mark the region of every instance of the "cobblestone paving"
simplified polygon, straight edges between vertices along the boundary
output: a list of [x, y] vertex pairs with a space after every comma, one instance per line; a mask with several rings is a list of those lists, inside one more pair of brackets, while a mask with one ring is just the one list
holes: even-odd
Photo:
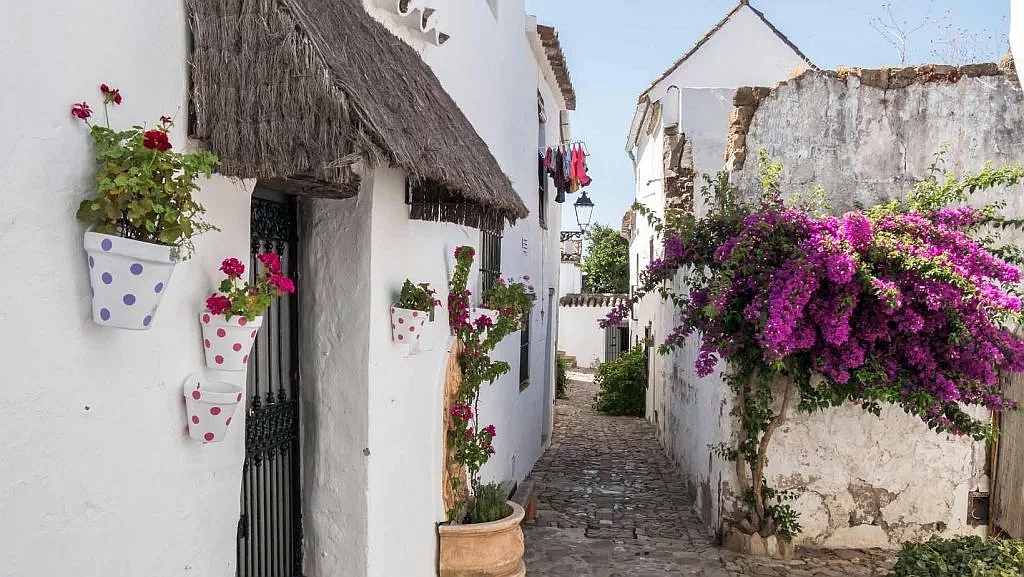
[[570, 373], [569, 398], [557, 402], [555, 429], [551, 446], [532, 472], [540, 498], [537, 519], [525, 524], [527, 576], [531, 577], [662, 577], [691, 575], [704, 577], [775, 576], [873, 577], [886, 575], [891, 562], [883, 553], [858, 551], [825, 552], [798, 550], [797, 558], [788, 562], [738, 555], [718, 548], [693, 511], [693, 502], [655, 438], [653, 428], [645, 420], [604, 416], [591, 409], [596, 388], [588, 374]]

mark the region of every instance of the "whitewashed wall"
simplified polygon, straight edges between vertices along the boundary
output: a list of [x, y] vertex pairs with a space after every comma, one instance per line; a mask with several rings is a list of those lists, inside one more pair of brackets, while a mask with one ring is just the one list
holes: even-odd
[[180, 120], [170, 137], [176, 147], [184, 146], [186, 24], [181, 4], [154, 1], [101, 0], [85, 4], [11, 4], [0, 21], [0, 53], [4, 54], [7, 83], [0, 104], [8, 113], [0, 116], [0, 250], [7, 260], [8, 280], [0, 291], [0, 342], [7, 386], [0, 412], [0, 504], [5, 520], [0, 525], [3, 559], [0, 574], [20, 577], [137, 575], [172, 576], [233, 575], [245, 420], [239, 410], [225, 442], [203, 446], [188, 440], [181, 385], [189, 373], [205, 371], [197, 315], [219, 277], [218, 264], [226, 256], [246, 257], [249, 250], [249, 203], [253, 183], [218, 178], [205, 182], [197, 196], [220, 231], [196, 239], [197, 256], [175, 270], [151, 330], [137, 333], [93, 325], [82, 228], [73, 215], [80, 200], [94, 193], [92, 152], [86, 126], [69, 114], [70, 103], [86, 99], [99, 111], [101, 81], [122, 89], [124, 104], [113, 111], [112, 124], [121, 128], [170, 114]]
[[370, 395], [369, 391], [371, 312], [371, 216], [374, 179], [364, 178], [357, 198], [345, 200], [313, 200], [300, 203], [302, 249], [299, 332], [300, 336], [301, 406], [300, 410], [303, 495], [304, 572], [310, 576], [342, 575], [365, 576], [369, 546], [368, 529], [369, 456], [363, 451], [369, 449]]
[[560, 263], [560, 271], [558, 297], [564, 296], [568, 294], [582, 293], [582, 275], [579, 263], [567, 262]]
[[660, 100], [670, 87], [689, 88], [720, 88], [744, 85], [771, 86], [779, 81], [806, 69], [806, 62], [773, 32], [753, 11], [749, 6], [745, 6], [735, 14], [695, 53], [653, 88], [650, 95], [651, 102]]
[[559, 349], [568, 355], [576, 357], [578, 367], [595, 368], [605, 360], [605, 330], [599, 326], [599, 322], [604, 318], [608, 311], [607, 307], [593, 306], [560, 306], [559, 311], [560, 319], [558, 337], [558, 343]]
[[[335, 272], [318, 274], [316, 295], [324, 295], [321, 310], [305, 311], [333, 330], [344, 331], [350, 314], [361, 326], [344, 339], [355, 351], [341, 351], [335, 343], [319, 340], [306, 357], [322, 374], [316, 403], [305, 416], [306, 438], [329, 454], [311, 457], [319, 466], [309, 503], [316, 541], [307, 539], [307, 561], [307, 574], [313, 577], [334, 575], [382, 577], [434, 575], [436, 559], [435, 524], [445, 519], [441, 495], [442, 394], [445, 364], [452, 340], [447, 329], [447, 310], [438, 310], [435, 329], [420, 355], [408, 356], [391, 339], [389, 311], [405, 279], [432, 284], [444, 302], [456, 246], [479, 246], [480, 232], [452, 224], [410, 221], [404, 198], [404, 174], [392, 169], [376, 169], [365, 177], [359, 201], [344, 201], [349, 207], [326, 209], [330, 201], [312, 203], [320, 218], [309, 233], [321, 249], [348, 252], [354, 246], [366, 252], [366, 262], [341, 255]], [[501, 343], [494, 357], [510, 362], [510, 373], [482, 390], [480, 409], [483, 421], [496, 426], [495, 454], [482, 472], [485, 481], [523, 480], [539, 456], [550, 428], [554, 383], [554, 339], [559, 259], [560, 207], [548, 199], [548, 229], [541, 228], [536, 216], [537, 93], [540, 89], [547, 108], [547, 141], [557, 142], [559, 98], [547, 83], [529, 43], [528, 25], [521, 1], [501, 5], [498, 20], [485, 2], [440, 9], [444, 29], [452, 38], [441, 48], [423, 45], [374, 4], [366, 4], [371, 13], [419, 50], [487, 143], [531, 211], [530, 216], [504, 231], [502, 270], [505, 277], [529, 276], [538, 296], [531, 321], [530, 384], [520, 391], [520, 333], [514, 333]], [[476, 265], [469, 286], [479, 299]], [[357, 370], [342, 370], [348, 363]]]
[[[704, 209], [700, 202], [701, 174], [713, 175], [723, 168], [734, 89], [745, 85], [773, 86], [807, 64], [748, 8], [744, 6], [692, 56], [649, 91], [650, 102], [662, 101], [662, 111], [651, 122], [652, 132], [640, 131], [635, 153], [636, 200], [649, 206], [659, 218], [664, 216], [664, 127], [678, 117], [679, 129], [691, 147], [694, 168], [697, 172], [694, 201], [696, 214], [703, 215]], [[721, 465], [710, 459], [709, 445], [727, 440], [729, 429], [722, 424], [729, 419], [726, 392], [720, 377], [713, 376], [696, 383], [692, 360], [695, 348], [665, 356], [652, 354], [647, 395], [647, 416], [656, 426], [663, 444], [696, 497], [696, 509], [711, 531], [716, 530], [721, 518], [718, 486], [724, 473]], [[635, 309], [630, 328], [635, 342], [649, 325], [655, 345], [659, 345], [674, 327], [675, 311], [656, 294], [644, 298]], [[650, 242], [654, 239], [654, 258], [662, 256], [661, 244], [644, 218], [639, 217], [630, 246], [631, 284], [637, 284], [637, 274], [650, 262]]]

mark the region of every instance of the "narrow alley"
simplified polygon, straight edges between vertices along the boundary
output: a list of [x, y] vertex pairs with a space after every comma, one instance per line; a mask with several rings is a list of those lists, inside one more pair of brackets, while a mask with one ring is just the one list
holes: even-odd
[[685, 487], [656, 440], [653, 426], [641, 419], [604, 416], [592, 408], [597, 388], [590, 373], [570, 373], [568, 398], [557, 402], [553, 443], [534, 469], [533, 476], [540, 499], [536, 520], [524, 524], [527, 570], [530, 577], [662, 577], [685, 575], [712, 577], [759, 576], [886, 576], [890, 562], [883, 553], [845, 550], [822, 552], [799, 550], [797, 558], [789, 562], [738, 555], [718, 548], [694, 512]]

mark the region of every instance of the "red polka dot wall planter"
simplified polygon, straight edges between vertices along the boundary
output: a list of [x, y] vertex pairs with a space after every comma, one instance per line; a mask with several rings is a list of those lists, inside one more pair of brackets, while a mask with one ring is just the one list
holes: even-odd
[[93, 321], [100, 325], [131, 330], [148, 330], [152, 325], [154, 316], [164, 294], [172, 272], [176, 264], [172, 247], [148, 243], [126, 238], [86, 231], [84, 241], [92, 291]]
[[242, 316], [233, 316], [229, 319], [223, 314], [216, 315], [207, 311], [200, 314], [199, 318], [203, 337], [203, 344], [207, 366], [217, 371], [241, 371], [247, 368], [250, 353], [264, 318], [260, 315], [251, 321]]
[[421, 350], [422, 340], [434, 324], [429, 319], [429, 313], [424, 311], [400, 308], [392, 305], [390, 312], [393, 341], [400, 347], [402, 354], [406, 356], [418, 354]]
[[218, 442], [224, 439], [237, 408], [244, 398], [242, 387], [228, 383], [203, 379], [198, 374], [192, 374], [186, 380], [184, 387], [184, 394], [189, 435], [193, 440], [205, 443]]

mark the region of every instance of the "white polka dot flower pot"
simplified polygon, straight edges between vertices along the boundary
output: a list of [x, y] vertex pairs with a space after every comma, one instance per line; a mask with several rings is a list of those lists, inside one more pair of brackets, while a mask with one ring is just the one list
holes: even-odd
[[430, 320], [430, 313], [423, 311], [399, 308], [393, 305], [390, 310], [391, 317], [393, 341], [402, 346], [408, 354], [414, 354], [420, 351], [420, 343]]
[[201, 379], [194, 373], [186, 381], [184, 392], [189, 433], [191, 439], [205, 443], [218, 442], [224, 439], [238, 405], [242, 402], [244, 395], [243, 390], [240, 386], [223, 382]]
[[153, 319], [176, 263], [171, 247], [87, 231], [84, 237], [84, 247], [87, 253], [91, 284], [93, 292], [92, 305], [94, 322], [104, 326], [135, 330], [148, 330], [152, 325]]
[[241, 371], [247, 368], [250, 353], [263, 319], [261, 315], [250, 321], [243, 316], [233, 315], [229, 321], [223, 314], [216, 315], [207, 311], [200, 314], [200, 320], [203, 336], [203, 342], [207, 366], [215, 370], [228, 371]]

